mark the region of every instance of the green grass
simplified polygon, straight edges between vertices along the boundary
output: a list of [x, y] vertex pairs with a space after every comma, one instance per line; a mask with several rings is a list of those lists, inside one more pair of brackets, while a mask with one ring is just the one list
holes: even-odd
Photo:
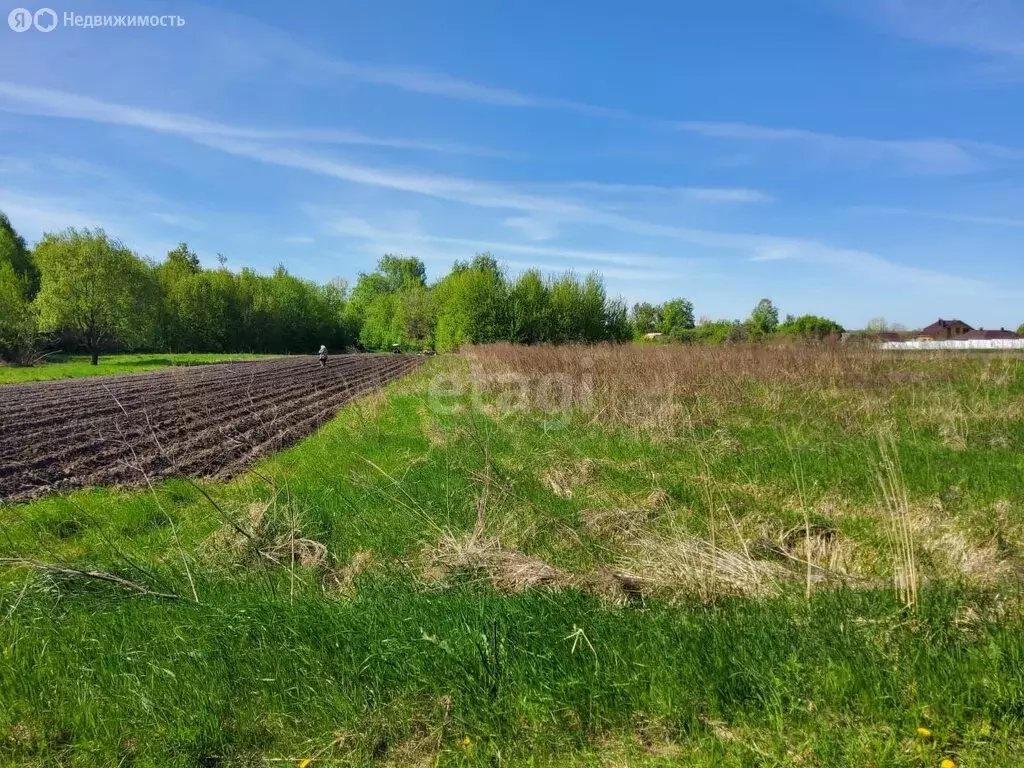
[[[1024, 746], [1024, 637], [1016, 576], [1024, 560], [1024, 438], [1018, 418], [1024, 394], [1024, 365], [1011, 364], [1005, 377], [965, 359], [959, 378], [867, 393], [770, 396], [756, 383], [688, 430], [621, 428], [584, 413], [562, 422], [528, 412], [502, 413], [463, 396], [441, 401], [430, 393], [434, 374], [462, 367], [459, 360], [439, 359], [384, 392], [356, 402], [316, 435], [227, 485], [173, 480], [149, 492], [97, 489], [0, 509], [0, 554], [110, 571], [181, 599], [134, 596], [103, 582], [7, 567], [0, 579], [0, 765], [254, 765], [316, 757], [315, 765], [817, 765], [936, 766], [947, 756], [963, 766], [1017, 765]], [[830, 528], [829, 550], [813, 557], [855, 581], [818, 584], [807, 599], [800, 562], [768, 589], [742, 584], [700, 595], [664, 561], [666, 543], [711, 539], [733, 554], [779, 536], [809, 521]], [[501, 591], [497, 561], [452, 562], [438, 556], [446, 536], [462, 542], [474, 529], [526, 565], [541, 561], [575, 578], [607, 568], [628, 568], [652, 581], [642, 598], [610, 600], [582, 586]], [[894, 595], [888, 521], [877, 494], [882, 428], [895, 435], [923, 585], [919, 605], [908, 609]], [[279, 547], [276, 563], [257, 553], [298, 539], [320, 542], [329, 553], [325, 561], [304, 566]], [[593, 510], [631, 510], [633, 528], [601, 530], [586, 522]], [[945, 415], [951, 407], [965, 414], [951, 433]], [[257, 539], [231, 534], [226, 518]]]
[[17, 383], [133, 373], [155, 370], [166, 367], [196, 365], [254, 359], [269, 356], [241, 353], [156, 353], [152, 354], [115, 354], [100, 356], [98, 365], [93, 366], [88, 355], [71, 355], [56, 361], [51, 360], [31, 367], [0, 366], [0, 384]]

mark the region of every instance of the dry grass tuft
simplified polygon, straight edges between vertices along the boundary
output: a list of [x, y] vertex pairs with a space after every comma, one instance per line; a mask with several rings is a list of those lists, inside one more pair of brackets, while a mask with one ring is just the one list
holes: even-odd
[[502, 545], [497, 537], [473, 534], [461, 537], [444, 533], [433, 548], [426, 553], [426, 566], [422, 572], [428, 581], [443, 581], [448, 575], [462, 573], [488, 582], [498, 591], [511, 594], [537, 589], [557, 590], [575, 588], [613, 602], [622, 602], [643, 597], [650, 589], [650, 583], [638, 574], [604, 565], [584, 574], [573, 574], [548, 564], [542, 559]]
[[671, 501], [670, 495], [664, 489], [654, 489], [649, 495], [646, 501], [648, 509], [653, 512], [659, 511], [668, 507]]
[[794, 578], [794, 572], [779, 563], [757, 560], [745, 552], [727, 550], [700, 539], [684, 539], [661, 537], [649, 537], [635, 540], [620, 563], [626, 571], [640, 574], [648, 590], [671, 598], [692, 597], [707, 602], [723, 596], [763, 596], [775, 593], [782, 582]]
[[649, 518], [649, 510], [641, 508], [614, 508], [594, 508], [581, 510], [579, 514], [581, 523], [584, 529], [593, 536], [615, 540], [636, 537], [647, 523]]
[[591, 459], [582, 459], [567, 467], [555, 468], [549, 468], [542, 473], [541, 479], [552, 491], [558, 498], [571, 499], [576, 488], [589, 482], [593, 475], [594, 463]]
[[[909, 523], [913, 538], [931, 566], [929, 575], [944, 578], [956, 577], [969, 583], [980, 585], [993, 585], [1009, 583], [1019, 579], [1019, 568], [1012, 558], [1002, 551], [996, 536], [980, 541], [963, 528], [961, 523], [942, 511], [941, 503], [937, 502], [930, 505], [914, 505], [909, 508]], [[997, 503], [993, 510], [993, 518], [999, 522], [1001, 505]]]
[[449, 440], [449, 436], [447, 432], [427, 408], [420, 408], [419, 413], [421, 421], [423, 433], [431, 446], [438, 446], [446, 444]]
[[584, 574], [573, 574], [546, 563], [543, 559], [503, 546], [498, 538], [473, 535], [458, 537], [445, 533], [427, 554], [427, 568], [423, 571], [429, 580], [436, 581], [450, 574], [468, 573], [488, 582], [497, 590], [506, 593], [519, 593], [529, 589], [555, 589], [576, 588], [612, 601], [622, 601], [654, 595], [670, 599], [696, 598], [707, 603], [724, 596], [763, 596], [775, 593], [783, 581], [800, 577], [799, 573], [780, 564], [756, 560], [744, 553], [725, 550], [698, 539], [636, 538], [629, 545], [627, 553], [615, 567], [604, 565]]
[[880, 450], [881, 460], [878, 477], [878, 482], [884, 509], [887, 514], [890, 542], [893, 558], [893, 582], [898, 598], [910, 608], [917, 605], [919, 578], [910, 505], [895, 440], [890, 436], [880, 440]]
[[[441, 573], [474, 572], [483, 576], [499, 591], [507, 593], [518, 593], [530, 588], [542, 587], [552, 589], [563, 588], [572, 585], [572, 577], [567, 573], [546, 563], [542, 559], [502, 546], [500, 539], [478, 534], [460, 537], [449, 534], [443, 534], [429, 556], [430, 564]], [[436, 575], [437, 571], [431, 571], [430, 575]]]
[[329, 569], [324, 575], [324, 586], [327, 593], [345, 597], [352, 597], [355, 593], [355, 579], [373, 565], [375, 558], [373, 552], [368, 550], [363, 550], [354, 554], [347, 564], [341, 567]]
[[276, 495], [270, 502], [251, 502], [246, 515], [237, 520], [229, 521], [204, 542], [204, 548], [213, 553], [226, 553], [233, 562], [250, 565], [258, 563], [288, 566], [315, 567], [323, 565], [328, 560], [328, 551], [325, 545], [313, 539], [302, 537], [296, 513], [291, 504], [279, 505]]

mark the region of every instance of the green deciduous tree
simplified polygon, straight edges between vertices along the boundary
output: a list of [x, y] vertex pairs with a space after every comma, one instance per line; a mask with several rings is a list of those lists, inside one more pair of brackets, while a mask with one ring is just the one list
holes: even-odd
[[35, 313], [30, 303], [38, 288], [38, 273], [33, 256], [28, 249], [24, 240], [12, 227], [6, 215], [0, 212], [0, 358], [10, 361], [19, 359], [30, 353], [35, 346], [37, 325]]
[[344, 315], [348, 327], [354, 329], [362, 346], [368, 349], [386, 349], [394, 345], [410, 349], [429, 345], [432, 341], [434, 320], [431, 298], [427, 293], [425, 267], [419, 259], [386, 255], [380, 259], [376, 272], [360, 274], [346, 307]]
[[425, 266], [421, 260], [415, 258], [392, 255], [386, 255], [378, 262], [378, 271], [384, 279], [386, 292], [393, 293], [407, 287], [426, 286], [426, 275]]
[[674, 340], [683, 338], [686, 332], [695, 327], [694, 316], [694, 308], [691, 302], [682, 298], [666, 301], [659, 309], [659, 320], [656, 329]]
[[660, 307], [657, 307], [647, 302], [640, 302], [633, 305], [630, 318], [635, 338], [642, 338], [645, 334], [650, 333], [657, 332], [657, 328], [660, 321]]
[[45, 331], [69, 330], [78, 335], [89, 351], [94, 365], [98, 363], [99, 354], [107, 345], [116, 342], [128, 347], [144, 345], [152, 331], [153, 310], [157, 296], [150, 266], [140, 259], [119, 241], [112, 240], [101, 230], [81, 230], [69, 229], [61, 233], [46, 235], [36, 248], [35, 256], [40, 272], [40, 290], [35, 300], [41, 329]]
[[605, 310], [605, 338], [610, 341], [621, 342], [629, 341], [633, 335], [633, 327], [630, 322], [628, 306], [625, 300], [621, 298], [607, 300]]
[[411, 285], [399, 291], [395, 296], [397, 321], [401, 338], [398, 343], [405, 348], [421, 350], [434, 347], [434, 332], [435, 318], [433, 306], [433, 295], [424, 285]]
[[580, 296], [579, 314], [577, 318], [579, 325], [578, 333], [582, 342], [593, 343], [607, 339], [608, 301], [602, 277], [596, 272], [592, 272], [585, 278]]
[[39, 272], [32, 254], [27, 247], [25, 240], [15, 231], [8, 218], [4, 213], [0, 211], [0, 264], [8, 263], [21, 285], [24, 298], [30, 301], [34, 298], [39, 286]]
[[721, 344], [734, 339], [738, 332], [737, 329], [742, 329], [743, 325], [737, 321], [723, 320], [702, 320], [692, 331], [693, 338], [699, 342], [707, 344]]
[[516, 343], [531, 344], [542, 342], [549, 338], [551, 309], [549, 288], [538, 270], [529, 270], [520, 275], [509, 287], [510, 340]]
[[798, 317], [788, 316], [784, 322], [778, 326], [777, 331], [779, 335], [809, 339], [822, 340], [831, 336], [838, 336], [844, 332], [843, 326], [829, 319], [813, 315], [803, 315]]
[[779, 324], [779, 313], [777, 308], [769, 298], [759, 300], [746, 324], [751, 338], [758, 340], [771, 336], [776, 330]]
[[488, 343], [509, 338], [511, 326], [508, 297], [508, 286], [504, 274], [490, 254], [479, 254], [469, 265], [457, 263], [453, 271], [435, 286], [435, 304], [437, 312], [436, 341], [439, 349], [450, 350], [468, 343]]
[[10, 361], [17, 360], [31, 351], [34, 346], [36, 333], [35, 313], [24, 295], [24, 283], [9, 262], [0, 260], [0, 358]]

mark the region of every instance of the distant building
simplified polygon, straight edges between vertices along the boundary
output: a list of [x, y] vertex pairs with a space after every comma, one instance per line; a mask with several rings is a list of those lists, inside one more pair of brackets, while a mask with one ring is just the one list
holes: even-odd
[[946, 320], [940, 319], [922, 329], [917, 334], [915, 338], [919, 340], [947, 340], [958, 339], [963, 337], [974, 330], [972, 327], [962, 321], [956, 319], [952, 320]]
[[883, 331], [876, 334], [875, 333], [874, 340], [881, 342], [897, 342], [902, 341], [904, 337], [899, 333], [892, 331]]
[[990, 330], [980, 329], [972, 330], [960, 337], [966, 340], [1011, 340], [1024, 338], [1018, 333], [1003, 328], [996, 330]]
[[656, 340], [662, 337], [664, 333], [658, 332], [651, 332], [644, 334], [643, 338], [646, 340]]

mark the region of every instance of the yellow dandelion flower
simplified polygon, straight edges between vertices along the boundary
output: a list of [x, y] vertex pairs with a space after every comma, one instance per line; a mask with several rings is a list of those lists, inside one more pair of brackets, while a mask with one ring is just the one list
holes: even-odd
[[471, 746], [472, 742], [472, 741], [469, 736], [465, 736], [462, 741], [462, 746], [467, 747]]
[[944, 758], [940, 764], [940, 768], [957, 768], [957, 764], [953, 760], [949, 758]]
[[312, 763], [312, 759], [302, 759], [297, 763], [297, 768], [309, 768]]
[[916, 730], [917, 734], [923, 738], [929, 738], [932, 736], [932, 732], [930, 729], [923, 727], [918, 727]]

